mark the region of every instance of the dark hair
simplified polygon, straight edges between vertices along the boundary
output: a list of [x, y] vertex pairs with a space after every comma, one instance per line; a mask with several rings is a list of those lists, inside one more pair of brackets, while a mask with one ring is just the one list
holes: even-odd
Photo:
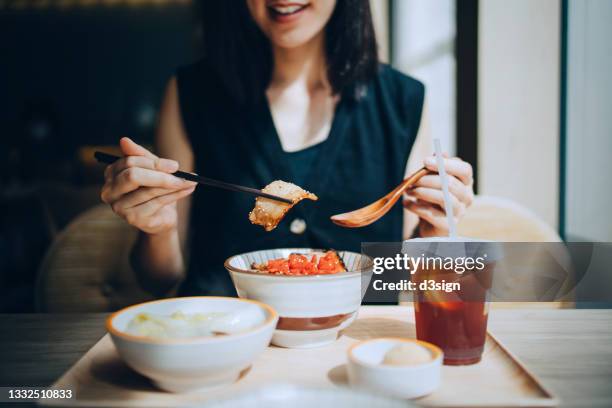
[[[270, 42], [252, 19], [245, 0], [202, 0], [197, 4], [202, 21], [204, 54], [208, 64], [215, 70], [230, 93], [238, 102], [242, 103], [260, 100], [270, 82], [273, 66], [273, 59]], [[360, 89], [376, 75], [378, 67], [377, 48], [369, 0], [338, 0], [333, 13], [325, 28], [325, 49], [328, 68], [328, 77], [334, 93], [356, 98], [362, 93]]]

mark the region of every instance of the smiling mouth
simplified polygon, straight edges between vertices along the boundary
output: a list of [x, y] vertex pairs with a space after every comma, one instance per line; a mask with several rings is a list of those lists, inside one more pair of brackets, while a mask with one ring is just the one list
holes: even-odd
[[302, 11], [307, 8], [310, 4], [278, 4], [274, 5], [268, 6], [268, 9], [273, 16], [284, 17], [293, 15], [298, 13]]

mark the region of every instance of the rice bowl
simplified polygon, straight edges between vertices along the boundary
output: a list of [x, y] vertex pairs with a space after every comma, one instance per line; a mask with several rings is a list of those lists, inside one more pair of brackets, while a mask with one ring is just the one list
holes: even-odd
[[341, 335], [341, 331], [347, 327], [356, 319], [362, 296], [362, 279], [371, 269], [371, 259], [361, 254], [347, 251], [338, 252], [346, 267], [346, 272], [323, 275], [299, 276], [266, 274], [251, 268], [252, 263], [264, 263], [270, 260], [287, 257], [293, 253], [309, 255], [326, 252], [322, 250], [303, 248], [287, 248], [251, 252], [230, 257], [226, 260], [225, 265], [230, 274], [239, 297], [260, 301], [273, 307], [279, 313], [279, 321], [272, 339], [272, 344], [283, 347], [294, 348], [305, 348], [321, 346], [333, 342]]
[[[155, 385], [164, 390], [172, 392], [183, 392], [201, 390], [232, 383], [238, 379], [241, 372], [250, 366], [257, 356], [261, 354], [268, 346], [278, 319], [277, 313], [269, 306], [259, 302], [235, 298], [203, 296], [165, 299], [143, 303], [125, 308], [111, 315], [107, 320], [106, 326], [119, 355], [129, 367], [152, 380]], [[180, 338], [132, 335], [128, 330], [129, 323], [141, 313], [171, 315], [178, 311], [186, 313], [226, 313], [236, 311], [244, 308], [257, 313], [247, 313], [247, 316], [257, 316], [260, 312], [265, 316], [263, 321], [257, 320], [253, 326], [235, 334], [226, 334], [218, 336], [205, 336]]]

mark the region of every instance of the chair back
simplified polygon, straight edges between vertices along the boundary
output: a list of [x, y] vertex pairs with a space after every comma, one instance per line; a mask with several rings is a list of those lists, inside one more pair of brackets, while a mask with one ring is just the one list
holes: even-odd
[[[501, 242], [562, 242], [561, 238], [555, 230], [531, 211], [515, 202], [501, 197], [477, 196], [474, 202], [458, 225], [458, 234], [465, 237], [486, 239]], [[512, 278], [505, 282], [509, 290], [523, 290], [526, 286], [534, 283], [532, 273], [535, 265], [549, 265], [552, 270], [559, 271], [558, 265], [550, 265], [551, 260], [548, 253], [544, 259], [541, 251], [534, 247], [532, 252], [526, 247], [520, 249], [520, 256], [513, 256], [509, 254], [502, 260], [503, 264], [500, 269], [512, 268]], [[562, 265], [567, 274], [556, 278], [563, 283], [557, 289], [559, 294], [568, 292], [574, 285], [570, 253], [563, 247], [550, 247], [557, 252], [553, 254], [554, 262]], [[553, 302], [494, 302], [493, 306], [498, 308], [509, 307], [561, 308], [572, 307], [576, 304], [572, 299]], [[521, 275], [521, 269], [526, 272]]]
[[56, 238], [48, 250], [39, 268], [36, 297], [37, 309], [46, 312], [108, 312], [130, 305], [153, 298], [140, 289], [129, 263], [129, 254], [137, 234], [136, 230], [114, 214], [108, 205], [98, 205], [86, 211], [73, 220]]

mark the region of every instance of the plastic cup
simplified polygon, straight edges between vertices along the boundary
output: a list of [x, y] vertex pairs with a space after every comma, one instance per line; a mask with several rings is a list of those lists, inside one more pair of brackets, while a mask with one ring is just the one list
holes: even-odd
[[[454, 262], [454, 268], [441, 267], [440, 263], [436, 262], [418, 267], [412, 276], [412, 280], [416, 285], [414, 296], [414, 304], [417, 339], [435, 344], [444, 351], [444, 365], [464, 365], [475, 364], [481, 360], [485, 342], [488, 318], [488, 291], [491, 286], [495, 261], [501, 257], [499, 247], [492, 242], [465, 238], [444, 238], [417, 239], [404, 242], [403, 252], [416, 257], [420, 256], [441, 260], [482, 257], [483, 269], [462, 272], [465, 267], [456, 266], [461, 262]], [[436, 285], [440, 288], [445, 286], [452, 290], [437, 289]]]

